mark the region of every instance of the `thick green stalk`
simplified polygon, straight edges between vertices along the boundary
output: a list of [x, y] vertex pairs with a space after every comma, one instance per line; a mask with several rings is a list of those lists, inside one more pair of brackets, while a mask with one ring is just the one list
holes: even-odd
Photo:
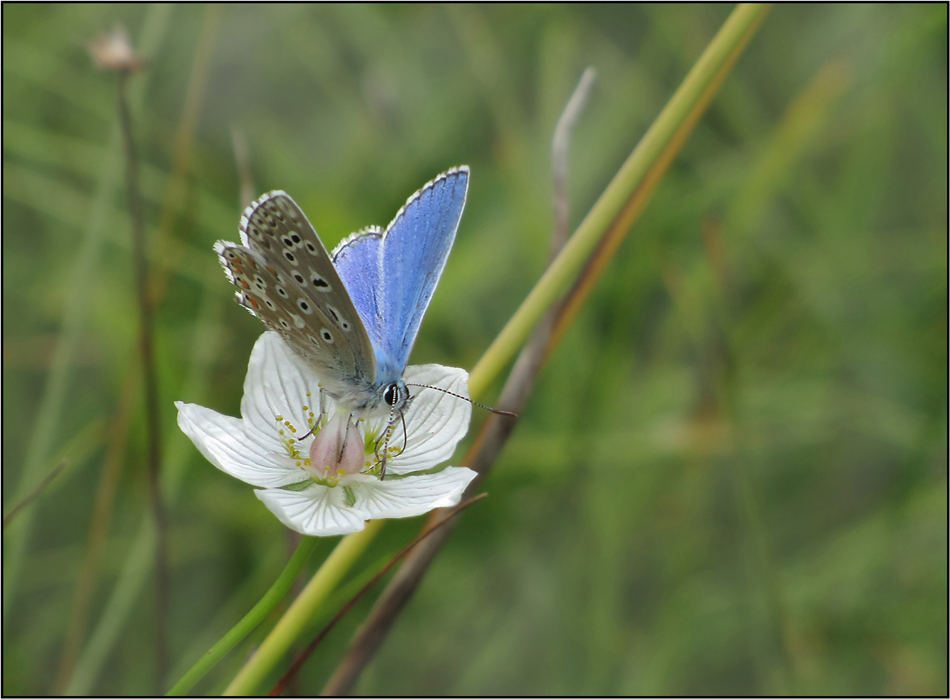
[[181, 696], [189, 693], [196, 683], [226, 654], [260, 624], [285, 596], [318, 543], [318, 538], [304, 536], [278, 578], [257, 604], [229, 631], [193, 665], [167, 693], [166, 696]]
[[344, 537], [247, 663], [236, 676], [224, 692], [225, 696], [247, 695], [254, 694], [257, 687], [304, 630], [319, 608], [370, 543], [380, 529], [384, 520], [367, 521], [365, 530]]
[[768, 9], [768, 5], [742, 4], [735, 9], [683, 82], [559, 254], [472, 371], [469, 380], [470, 395], [477, 401], [525, 341], [538, 321], [575, 279], [584, 264], [636, 188], [640, 185], [653, 162], [657, 159], [737, 46]]

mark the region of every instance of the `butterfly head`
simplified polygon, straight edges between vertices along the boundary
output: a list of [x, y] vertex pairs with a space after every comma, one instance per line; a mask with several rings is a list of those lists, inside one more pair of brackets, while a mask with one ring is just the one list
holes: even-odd
[[340, 390], [332, 391], [328, 390], [326, 386], [321, 386], [337, 403], [340, 407], [348, 410], [355, 416], [362, 418], [383, 418], [398, 419], [406, 413], [412, 400], [407, 386], [401, 377], [394, 380], [376, 385], [348, 386], [341, 386]]

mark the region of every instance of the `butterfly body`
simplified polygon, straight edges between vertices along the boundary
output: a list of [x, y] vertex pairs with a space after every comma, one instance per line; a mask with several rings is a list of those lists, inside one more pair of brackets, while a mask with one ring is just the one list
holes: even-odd
[[349, 236], [329, 255], [306, 216], [286, 193], [278, 191], [267, 193], [247, 208], [240, 222], [242, 245], [219, 241], [214, 248], [231, 282], [237, 287], [237, 302], [263, 321], [267, 328], [278, 332], [291, 349], [310, 365], [321, 381], [321, 388], [358, 416], [403, 415], [412, 398], [402, 376], [422, 320], [451, 250], [466, 199], [469, 171], [464, 165], [441, 174], [409, 198], [386, 229], [369, 228]]

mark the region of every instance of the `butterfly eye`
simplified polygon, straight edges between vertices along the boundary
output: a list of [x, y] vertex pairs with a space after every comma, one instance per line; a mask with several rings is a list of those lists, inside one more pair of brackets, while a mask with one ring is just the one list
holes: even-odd
[[396, 404], [398, 397], [398, 390], [396, 384], [391, 384], [386, 390], [384, 394], [384, 399], [386, 403], [390, 406], [394, 406]]

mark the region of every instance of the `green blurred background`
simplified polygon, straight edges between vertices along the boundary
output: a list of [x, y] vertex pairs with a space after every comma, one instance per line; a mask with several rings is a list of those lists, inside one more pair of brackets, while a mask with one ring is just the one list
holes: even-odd
[[[947, 690], [947, 83], [947, 6], [822, 5], [773, 8], [542, 375], [521, 424], [484, 487], [491, 496], [468, 511], [357, 691], [388, 694], [945, 694]], [[408, 195], [450, 165], [471, 165], [471, 189], [458, 238], [412, 358], [471, 368], [543, 271], [552, 224], [550, 146], [554, 124], [584, 67], [594, 66], [598, 79], [571, 146], [571, 223], [579, 222], [728, 15], [728, 6], [129, 6], [3, 5], [3, 498], [5, 514], [65, 456], [68, 467], [4, 533], [3, 694], [162, 692], [251, 606], [278, 575], [294, 542], [248, 487], [211, 467], [176, 428], [174, 399], [237, 415], [247, 358], [262, 325], [238, 307], [211, 248], [217, 238], [235, 240], [241, 205], [233, 133], [246, 140], [255, 193], [284, 188], [302, 205], [329, 247], [360, 226], [387, 223]], [[170, 673], [159, 687], [154, 674], [154, 603], [135, 294], [113, 76], [93, 67], [85, 43], [118, 21], [150, 60], [132, 90], [157, 309], [156, 329], [171, 556]], [[302, 672], [296, 691], [319, 692], [372, 601], [371, 594], [326, 641]], [[332, 609], [418, 531], [422, 520], [392, 522], [371, 546]], [[273, 616], [195, 689], [219, 692], [275, 620]], [[336, 541], [325, 540], [310, 564], [312, 570]]]

